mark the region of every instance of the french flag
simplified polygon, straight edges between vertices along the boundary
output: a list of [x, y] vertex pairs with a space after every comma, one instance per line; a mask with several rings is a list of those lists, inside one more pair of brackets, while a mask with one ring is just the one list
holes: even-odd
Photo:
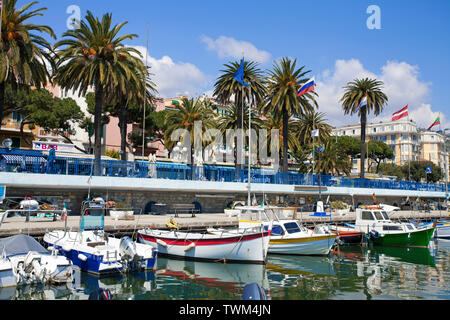
[[408, 108], [408, 104], [407, 106], [398, 111], [394, 113], [392, 117], [392, 121], [396, 121], [405, 117], [409, 116]]
[[302, 86], [298, 92], [298, 97], [299, 97], [312, 91], [315, 89], [315, 79], [313, 76], [313, 78], [309, 80]]
[[364, 106], [367, 106], [367, 94], [358, 106], [354, 112], [356, 112], [354, 113], [358, 112], [358, 110]]

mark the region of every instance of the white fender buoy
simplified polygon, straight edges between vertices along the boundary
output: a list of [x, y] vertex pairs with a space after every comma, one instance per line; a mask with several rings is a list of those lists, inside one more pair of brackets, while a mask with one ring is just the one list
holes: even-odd
[[87, 260], [87, 257], [84, 255], [80, 253], [78, 256], [78, 260], [79, 259], [84, 262]]
[[156, 243], [164, 247], [167, 247], [167, 243], [162, 240], [158, 239], [157, 240], [156, 242], [158, 242]]
[[194, 248], [195, 248], [196, 244], [195, 246], [195, 243], [192, 242], [192, 243], [185, 247], [184, 250], [186, 252]]

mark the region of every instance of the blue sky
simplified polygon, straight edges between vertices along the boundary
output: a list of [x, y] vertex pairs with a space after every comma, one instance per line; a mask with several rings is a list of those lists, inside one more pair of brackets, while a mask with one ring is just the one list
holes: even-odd
[[[343, 115], [338, 102], [344, 84], [356, 77], [374, 76], [384, 81], [390, 101], [389, 105], [376, 121], [389, 119], [392, 113], [409, 104], [412, 119], [424, 127], [435, 119], [439, 111], [446, 126], [446, 119], [450, 119], [450, 40], [450, 0], [432, 0], [428, 1], [402, 0], [389, 1], [373, 0], [271, 1], [206, 1], [202, 0], [184, 1], [143, 1], [41, 0], [38, 5], [49, 8], [44, 16], [34, 22], [51, 25], [59, 38], [67, 29], [66, 24], [70, 14], [66, 13], [68, 6], [75, 5], [80, 7], [82, 18], [88, 9], [98, 16], [111, 11], [115, 23], [129, 21], [128, 25], [123, 29], [123, 33], [136, 33], [140, 37], [127, 44], [139, 47], [144, 54], [147, 38], [147, 23], [150, 27], [149, 63], [152, 67], [161, 96], [168, 97], [183, 94], [194, 96], [210, 93], [224, 63], [239, 59], [243, 52], [246, 57], [259, 61], [263, 70], [270, 69], [276, 59], [286, 56], [297, 58], [299, 65], [305, 65], [317, 79], [320, 109], [334, 125], [357, 123], [357, 118]], [[371, 15], [365, 12], [370, 5], [376, 5], [380, 8], [381, 30], [368, 30], [366, 22]], [[19, 0], [20, 5], [29, 1]]]

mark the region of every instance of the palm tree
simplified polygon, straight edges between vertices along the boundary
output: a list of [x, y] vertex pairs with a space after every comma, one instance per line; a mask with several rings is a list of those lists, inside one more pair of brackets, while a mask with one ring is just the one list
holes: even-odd
[[38, 25], [28, 22], [31, 19], [39, 16], [43, 16], [42, 11], [48, 10], [46, 8], [30, 9], [38, 2], [32, 2], [23, 6], [19, 9], [16, 9], [17, 0], [7, 0], [3, 2], [3, 10], [1, 20], [2, 31], [0, 37], [0, 129], [3, 116], [3, 110], [5, 98], [5, 87], [6, 83], [11, 84], [13, 88], [24, 86], [28, 87], [33, 86], [37, 88], [45, 87], [50, 78], [50, 73], [46, 65], [54, 69], [54, 63], [51, 55], [52, 49], [50, 44], [42, 37], [34, 32], [47, 34], [56, 40], [56, 37], [52, 29], [45, 25]]
[[127, 140], [127, 127], [128, 123], [142, 123], [143, 109], [145, 105], [147, 116], [150, 110], [152, 110], [151, 105], [154, 98], [154, 94], [157, 93], [156, 86], [151, 80], [142, 78], [145, 74], [145, 67], [140, 59], [139, 61], [129, 61], [135, 65], [136, 70], [140, 70], [138, 77], [139, 82], [136, 82], [133, 78], [129, 80], [127, 85], [128, 91], [124, 92], [117, 90], [113, 95], [113, 101], [110, 109], [110, 114], [119, 118], [119, 124], [121, 140], [121, 161], [127, 161], [127, 154], [126, 149], [128, 145]]
[[85, 20], [81, 21], [78, 29], [66, 31], [63, 35], [64, 39], [55, 44], [55, 48], [64, 48], [57, 52], [57, 69], [54, 79], [60, 85], [62, 89], [78, 91], [80, 95], [85, 95], [88, 90], [93, 87], [95, 91], [94, 129], [95, 135], [94, 147], [95, 159], [101, 159], [101, 122], [103, 103], [111, 98], [111, 93], [116, 91], [127, 92], [127, 87], [131, 80], [136, 83], [147, 76], [147, 70], [143, 70], [138, 63], [143, 57], [138, 50], [124, 45], [124, 40], [130, 40], [138, 36], [134, 34], [117, 35], [127, 22], [112, 26], [112, 14], [105, 14], [100, 22], [89, 10]]
[[351, 172], [352, 164], [350, 158], [344, 153], [340, 152], [338, 145], [335, 140], [335, 139], [330, 137], [325, 143], [324, 151], [320, 155], [320, 160], [315, 168], [317, 173], [322, 174], [331, 174], [336, 173], [338, 176], [342, 173], [349, 175]]
[[201, 121], [203, 131], [214, 126], [214, 124], [211, 118], [212, 113], [210, 109], [205, 107], [203, 103], [198, 99], [194, 100], [194, 99], [183, 98], [181, 104], [176, 104], [174, 109], [167, 112], [166, 124], [167, 128], [164, 135], [165, 146], [168, 150], [172, 150], [175, 146], [177, 141], [173, 141], [171, 137], [175, 130], [183, 129], [190, 133], [190, 164], [194, 166], [194, 130], [195, 122]]
[[296, 134], [297, 132], [299, 142], [303, 145], [313, 144], [312, 132], [317, 129], [319, 130], [319, 137], [313, 142], [317, 142], [319, 144], [326, 142], [331, 135], [332, 127], [326, 123], [325, 114], [321, 112], [317, 112], [313, 110], [309, 111], [302, 115], [298, 122], [298, 126], [296, 128]]
[[[222, 133], [227, 134], [227, 130], [231, 129], [236, 131], [243, 124], [240, 121], [242, 114], [238, 111], [239, 109], [236, 104], [232, 104], [224, 107], [224, 113], [219, 116], [217, 120], [217, 129], [221, 131]], [[252, 129], [256, 130], [261, 127], [262, 123], [261, 119], [256, 116], [256, 110], [252, 110], [252, 125], [251, 123]], [[243, 120], [244, 130], [249, 130], [249, 110], [247, 107], [244, 111], [244, 116]], [[234, 144], [234, 150], [235, 160], [237, 157], [237, 144]], [[243, 142], [248, 145], [248, 141]]]
[[266, 113], [277, 113], [281, 114], [283, 123], [283, 163], [282, 168], [283, 172], [288, 172], [288, 148], [289, 126], [289, 120], [291, 116], [301, 116], [305, 113], [314, 109], [314, 107], [318, 107], [315, 97], [317, 94], [314, 92], [307, 93], [299, 98], [297, 95], [300, 88], [308, 79], [304, 78], [310, 71], [304, 71], [305, 66], [296, 70], [296, 59], [292, 61], [290, 58], [283, 58], [278, 62], [274, 63], [273, 70], [269, 71], [269, 76], [267, 81], [268, 91], [266, 102], [262, 109]]
[[[266, 145], [261, 146], [267, 150], [272, 143], [272, 136], [271, 134], [272, 130], [277, 130], [280, 132], [278, 145], [281, 146], [281, 150], [284, 150], [284, 145], [286, 141], [284, 137], [284, 128], [283, 118], [280, 113], [267, 114], [262, 122], [261, 128], [267, 131], [266, 141], [265, 139]], [[302, 147], [299, 142], [297, 130], [294, 128], [298, 128], [299, 126], [298, 120], [291, 118], [288, 122], [288, 127], [292, 129], [288, 131], [287, 144], [288, 150], [293, 154]]]
[[[351, 114], [358, 113], [360, 118], [361, 130], [361, 154], [360, 175], [361, 179], [365, 177], [365, 168], [366, 150], [365, 146], [366, 142], [366, 135], [367, 115], [372, 111], [377, 116], [382, 112], [388, 101], [388, 97], [382, 91], [383, 82], [375, 79], [363, 78], [365, 79], [357, 79], [348, 83], [346, 87], [344, 87], [345, 93], [341, 99], [342, 107], [346, 115], [347, 114]], [[367, 105], [357, 109], [366, 95], [367, 97]]]
[[[229, 104], [234, 96], [234, 102], [237, 107], [236, 113], [237, 117], [237, 129], [242, 129], [242, 111], [245, 105], [258, 106], [262, 103], [266, 93], [266, 89], [264, 85], [263, 72], [258, 67], [258, 63], [251, 61], [244, 61], [244, 82], [249, 83], [249, 85], [244, 87], [233, 78], [240, 67], [241, 61], [235, 61], [224, 65], [225, 69], [221, 70], [222, 74], [216, 81], [213, 95], [217, 98], [218, 102], [222, 104]], [[243, 164], [239, 164], [236, 157], [235, 164], [238, 174], [243, 167]]]

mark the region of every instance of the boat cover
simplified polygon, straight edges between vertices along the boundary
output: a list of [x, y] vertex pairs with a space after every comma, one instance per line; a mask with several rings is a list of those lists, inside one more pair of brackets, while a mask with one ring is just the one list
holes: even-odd
[[31, 237], [26, 235], [16, 235], [11, 237], [0, 239], [0, 254], [3, 254], [3, 249], [6, 256], [16, 255], [21, 254], [26, 254], [31, 251], [48, 254], [50, 252], [44, 248], [38, 241]]

